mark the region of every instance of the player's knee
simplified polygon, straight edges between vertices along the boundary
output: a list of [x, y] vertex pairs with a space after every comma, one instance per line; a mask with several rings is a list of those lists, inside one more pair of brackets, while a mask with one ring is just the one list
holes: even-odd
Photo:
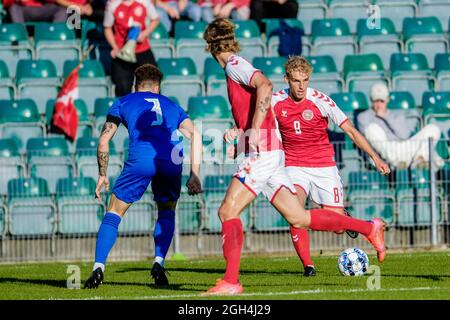
[[236, 212], [235, 208], [234, 207], [230, 202], [225, 199], [220, 206], [218, 211], [218, 215], [221, 221], [223, 222], [230, 219], [235, 218], [239, 216], [239, 212]]

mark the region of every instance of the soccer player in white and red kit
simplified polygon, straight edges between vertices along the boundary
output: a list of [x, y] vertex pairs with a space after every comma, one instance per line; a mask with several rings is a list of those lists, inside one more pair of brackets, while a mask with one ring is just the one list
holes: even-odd
[[[304, 207], [307, 197], [324, 208], [345, 215], [344, 198], [342, 182], [334, 158], [334, 149], [329, 140], [327, 131], [329, 120], [339, 126], [359, 148], [368, 154], [381, 174], [385, 175], [390, 172], [389, 167], [374, 150], [367, 141], [335, 103], [331, 98], [319, 91], [308, 87], [309, 81], [312, 71], [312, 67], [304, 57], [292, 56], [288, 60], [285, 66], [286, 72], [285, 80], [289, 83], [289, 88], [273, 94], [272, 105], [282, 138], [286, 159], [285, 164], [290, 178], [296, 189], [300, 202]], [[303, 228], [297, 231], [291, 227], [291, 234], [294, 245], [305, 269], [305, 276], [315, 275], [314, 267], [309, 253], [309, 239], [307, 233]]]
[[258, 70], [237, 54], [239, 45], [235, 38], [235, 26], [230, 20], [219, 18], [209, 24], [204, 34], [207, 44], [206, 48], [224, 69], [227, 78], [228, 94], [235, 122], [240, 134], [238, 149], [246, 154], [229, 186], [218, 213], [222, 223], [223, 251], [226, 262], [225, 276], [204, 294], [217, 295], [238, 294], [243, 292], [243, 288], [239, 281], [239, 270], [240, 258], [243, 242], [243, 229], [240, 217], [241, 211], [256, 198], [259, 193], [263, 192], [273, 205], [283, 216], [293, 228], [308, 228], [313, 230], [328, 231], [351, 230], [365, 235], [375, 248], [380, 262], [384, 260], [386, 250], [384, 245], [383, 224], [380, 218], [369, 222], [340, 215], [330, 210], [320, 209], [307, 211], [302, 207], [295, 194], [295, 189], [288, 176], [284, 164], [284, 152], [277, 132], [275, 119], [271, 110], [272, 86], [270, 81]]

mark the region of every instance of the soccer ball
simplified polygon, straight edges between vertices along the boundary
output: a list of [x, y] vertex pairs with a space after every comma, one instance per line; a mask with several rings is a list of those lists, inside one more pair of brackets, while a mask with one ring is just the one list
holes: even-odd
[[367, 271], [369, 266], [369, 259], [366, 253], [362, 249], [356, 248], [349, 248], [341, 252], [338, 259], [338, 268], [342, 275], [349, 276], [360, 276], [364, 275]]

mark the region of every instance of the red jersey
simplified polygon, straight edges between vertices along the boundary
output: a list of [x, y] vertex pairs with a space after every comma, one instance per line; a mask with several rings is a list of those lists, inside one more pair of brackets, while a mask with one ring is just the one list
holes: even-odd
[[[248, 148], [248, 130], [252, 128], [252, 122], [256, 107], [256, 89], [251, 86], [251, 81], [254, 74], [261, 71], [254, 68], [251, 64], [241, 57], [237, 55], [230, 55], [225, 66], [225, 72], [227, 83], [228, 96], [231, 105], [231, 109], [237, 128], [247, 134], [240, 137], [238, 146], [238, 150], [242, 152], [244, 149], [247, 154]], [[282, 149], [282, 146], [278, 131], [276, 129], [276, 122], [272, 112], [268, 112], [260, 128], [259, 151], [269, 151]]]
[[[104, 27], [113, 27], [115, 41], [118, 47], [122, 48], [127, 39], [130, 27], [138, 25], [142, 31], [148, 26], [148, 20], [154, 20], [158, 18], [158, 15], [154, 6], [151, 0], [137, 0], [133, 1], [109, 0], [105, 10]], [[148, 37], [141, 43], [137, 43], [135, 52], [140, 53], [150, 49], [150, 43]]]
[[329, 118], [336, 124], [340, 126], [348, 120], [346, 116], [328, 96], [317, 90], [309, 88], [307, 88], [306, 99], [300, 103], [295, 103], [288, 95], [288, 90], [284, 90], [274, 93], [272, 97], [272, 105], [278, 125], [281, 134], [286, 157], [286, 166], [309, 167], [326, 167], [335, 166], [334, 155], [334, 150], [329, 140], [327, 132]]

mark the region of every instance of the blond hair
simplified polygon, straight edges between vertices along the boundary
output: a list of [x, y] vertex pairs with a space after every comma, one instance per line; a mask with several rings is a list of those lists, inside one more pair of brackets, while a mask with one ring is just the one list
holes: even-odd
[[235, 37], [235, 26], [231, 20], [223, 18], [218, 18], [211, 22], [206, 29], [203, 36], [204, 40], [208, 43], [204, 49], [214, 55], [226, 52], [231, 52], [236, 53], [240, 51], [240, 47], [238, 42]]
[[290, 56], [285, 64], [286, 75], [289, 76], [295, 71], [298, 71], [306, 74], [311, 75], [313, 71], [313, 68], [306, 58], [302, 56]]

